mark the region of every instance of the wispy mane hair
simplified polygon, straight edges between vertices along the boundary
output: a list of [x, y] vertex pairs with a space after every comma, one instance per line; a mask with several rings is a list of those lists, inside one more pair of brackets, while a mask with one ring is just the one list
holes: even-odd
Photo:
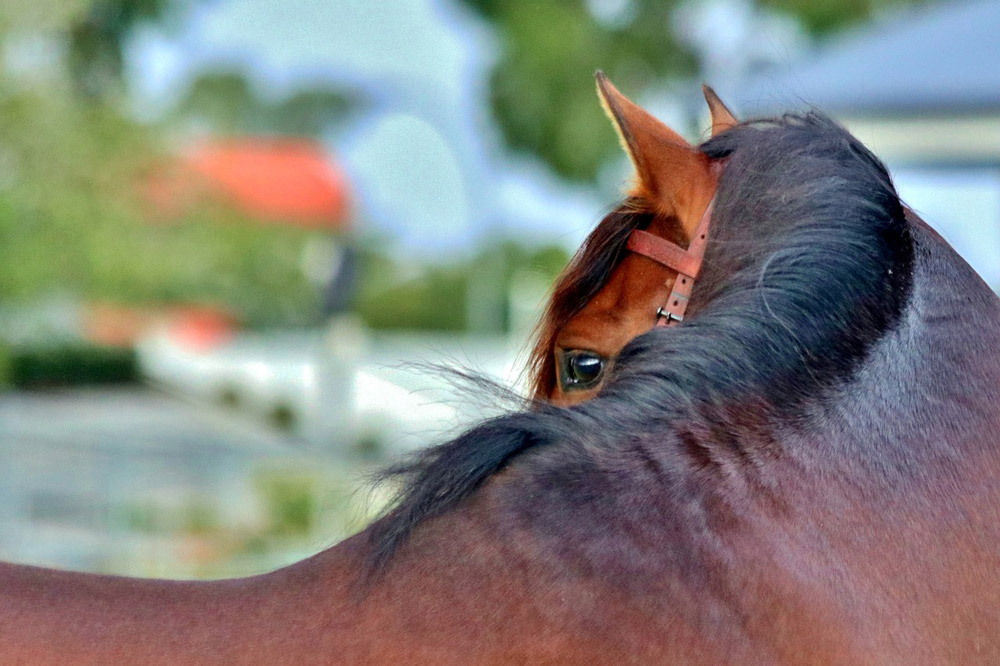
[[[590, 452], [611, 451], [624, 446], [679, 447], [670, 459], [675, 480], [715, 455], [712, 447], [751, 456], [752, 439], [739, 437], [752, 422], [754, 429], [809, 417], [806, 407], [836, 394], [828, 389], [851, 380], [872, 345], [898, 323], [911, 291], [914, 249], [903, 208], [883, 164], [847, 131], [820, 114], [814, 112], [740, 124], [699, 147], [712, 159], [727, 160], [718, 187], [703, 271], [696, 284], [687, 321], [679, 327], [653, 329], [623, 348], [604, 389], [593, 400], [567, 409], [546, 405], [489, 420], [447, 443], [420, 453], [415, 459], [389, 471], [403, 481], [396, 506], [370, 529], [372, 565], [381, 568], [416, 525], [463, 502], [500, 468], [520, 464], [558, 481], [557, 465], [582, 447]], [[589, 260], [572, 268], [556, 293], [571, 308], [592, 296], [609, 277], [629, 231], [645, 221], [626, 209], [607, 218], [577, 258]], [[708, 435], [695, 447], [678, 446], [690, 432], [729, 433], [724, 442]], [[523, 452], [544, 449], [548, 454], [528, 456]]]

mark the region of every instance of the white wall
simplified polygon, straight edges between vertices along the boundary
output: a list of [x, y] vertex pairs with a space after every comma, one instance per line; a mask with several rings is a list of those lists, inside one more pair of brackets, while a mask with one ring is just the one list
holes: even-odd
[[1000, 167], [909, 168], [892, 169], [897, 188], [903, 200], [940, 233], [980, 274], [995, 289], [1000, 287]]

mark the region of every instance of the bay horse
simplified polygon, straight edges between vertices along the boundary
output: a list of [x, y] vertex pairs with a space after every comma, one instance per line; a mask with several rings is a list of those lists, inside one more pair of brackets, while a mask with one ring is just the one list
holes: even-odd
[[581, 308], [604, 289], [625, 257], [631, 231], [641, 228], [681, 245], [711, 210], [707, 246], [682, 324], [657, 327], [650, 307], [666, 296], [664, 268], [650, 263], [659, 291], [637, 300], [646, 319], [634, 339], [607, 351], [610, 362], [590, 399], [568, 406], [540, 399], [525, 409], [494, 418], [396, 468], [401, 491], [395, 507], [363, 532], [300, 563], [258, 577], [206, 582], [152, 581], [0, 565], [0, 664], [473, 664], [818, 664], [1000, 664], [1000, 352], [1000, 300], [929, 226], [903, 208], [884, 166], [843, 128], [816, 112], [734, 124], [695, 148], [678, 145], [674, 134], [602, 81], [599, 88], [636, 167], [639, 184], [588, 240], [560, 314]]

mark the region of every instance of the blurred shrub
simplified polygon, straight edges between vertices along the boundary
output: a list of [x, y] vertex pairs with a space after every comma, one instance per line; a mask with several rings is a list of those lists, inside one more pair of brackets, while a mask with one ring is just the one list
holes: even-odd
[[256, 480], [255, 484], [264, 505], [267, 517], [267, 530], [271, 535], [284, 536], [309, 536], [314, 529], [317, 516], [317, 480], [309, 475], [280, 472], [260, 474]]
[[205, 501], [194, 501], [185, 506], [183, 512], [181, 526], [182, 531], [189, 534], [209, 534], [220, 531], [220, 521], [216, 507]]
[[89, 251], [101, 260], [101, 269], [93, 274], [93, 298], [133, 304], [158, 303], [196, 303], [220, 308], [235, 314], [242, 323], [251, 328], [313, 324], [320, 318], [320, 295], [318, 289], [309, 283], [302, 269], [302, 253], [312, 231], [287, 225], [266, 225], [245, 219], [238, 213], [223, 206], [206, 205], [176, 221], [149, 224], [137, 222], [94, 244]]
[[81, 345], [34, 348], [13, 348], [8, 355], [8, 370], [9, 384], [17, 388], [32, 389], [102, 384], [103, 385], [136, 382], [140, 376], [134, 350]]
[[128, 530], [142, 534], [154, 534], [166, 531], [166, 526], [164, 525], [163, 512], [152, 505], [147, 503], [127, 504], [120, 508], [121, 514], [121, 524]]
[[276, 98], [273, 89], [263, 95], [241, 70], [230, 68], [205, 70], [191, 81], [186, 92], [171, 112], [173, 120], [185, 123], [196, 121], [198, 125], [211, 128], [212, 132], [221, 136], [251, 134], [305, 136], [321, 139], [329, 136], [331, 129], [339, 126], [364, 103], [358, 92], [335, 88], [316, 81], [311, 88], [299, 90], [283, 98]]
[[367, 325], [375, 329], [409, 329], [459, 331], [466, 329], [467, 317], [467, 294], [469, 275], [460, 267], [445, 268], [430, 268], [418, 277], [387, 286], [383, 291], [371, 289], [363, 292], [357, 306], [360, 315]]
[[0, 340], [0, 391], [11, 387], [13, 382], [12, 373], [11, 353], [9, 347]]
[[369, 327], [376, 329], [407, 329], [460, 331], [469, 328], [470, 291], [474, 281], [484, 282], [503, 303], [502, 326], [509, 329], [510, 315], [506, 301], [514, 274], [528, 270], [553, 282], [570, 257], [563, 248], [554, 246], [531, 250], [511, 241], [498, 241], [488, 246], [470, 260], [443, 266], [407, 266], [370, 248], [362, 254], [362, 277], [356, 307], [358, 313]]

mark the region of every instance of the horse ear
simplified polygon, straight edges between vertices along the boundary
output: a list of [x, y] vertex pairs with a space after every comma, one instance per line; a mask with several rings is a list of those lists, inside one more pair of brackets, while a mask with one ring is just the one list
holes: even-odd
[[737, 125], [739, 122], [731, 111], [722, 101], [712, 88], [703, 83], [702, 88], [704, 96], [709, 107], [711, 118], [711, 134], [713, 137]]
[[684, 218], [695, 203], [691, 195], [693, 190], [710, 176], [707, 158], [678, 134], [621, 94], [602, 72], [598, 71], [596, 77], [598, 94], [605, 110], [617, 129], [620, 139], [636, 170], [638, 184], [631, 194], [647, 201], [663, 214]]

